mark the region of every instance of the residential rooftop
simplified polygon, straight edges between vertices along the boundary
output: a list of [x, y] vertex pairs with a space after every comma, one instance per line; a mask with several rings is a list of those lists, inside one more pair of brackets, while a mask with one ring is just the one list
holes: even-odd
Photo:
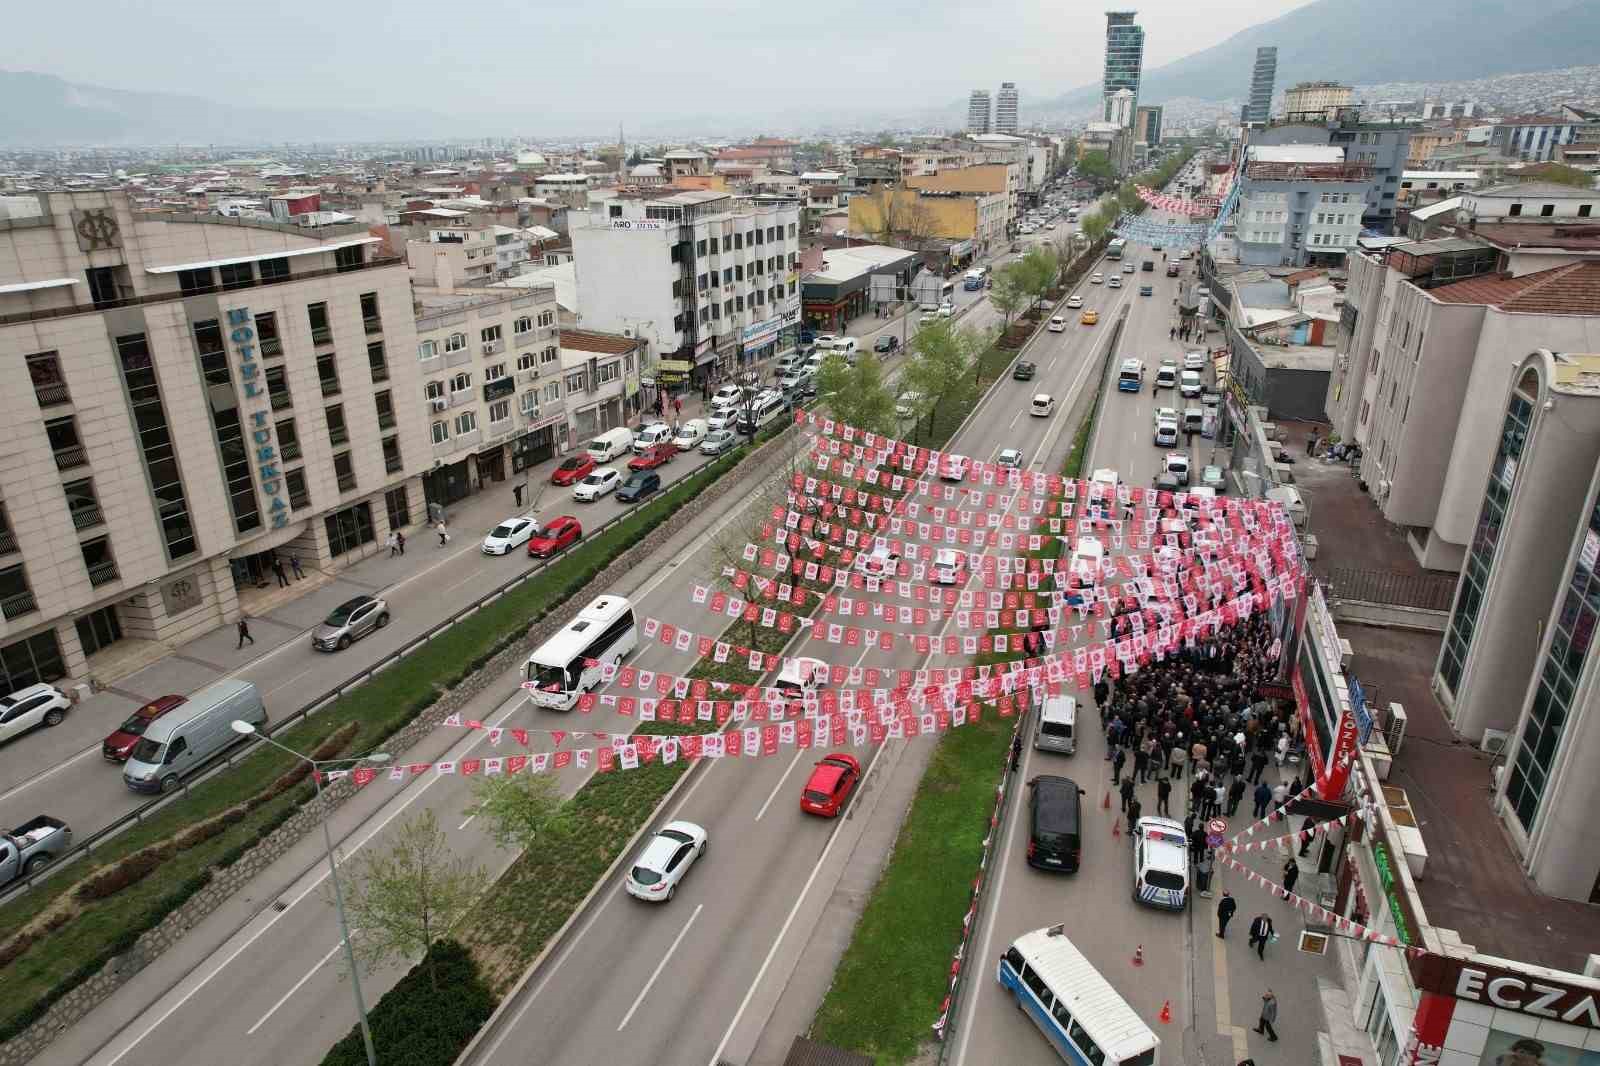
[[605, 354], [623, 354], [634, 350], [637, 346], [636, 340], [615, 334], [592, 331], [563, 329], [560, 333], [560, 343], [563, 348]]
[[1432, 288], [1429, 294], [1444, 303], [1490, 305], [1509, 312], [1600, 316], [1600, 261], [1585, 260], [1515, 277], [1499, 274], [1473, 278]]

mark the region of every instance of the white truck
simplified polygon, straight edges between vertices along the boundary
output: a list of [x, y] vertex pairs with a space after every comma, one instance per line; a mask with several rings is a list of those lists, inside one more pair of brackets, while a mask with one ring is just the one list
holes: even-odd
[[0, 885], [7, 884], [22, 876], [31, 875], [71, 849], [73, 832], [60, 820], [41, 815], [6, 833], [0, 833]]

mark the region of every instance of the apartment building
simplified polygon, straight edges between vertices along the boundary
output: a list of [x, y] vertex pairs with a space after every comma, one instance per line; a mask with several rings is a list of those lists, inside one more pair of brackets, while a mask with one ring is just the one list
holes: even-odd
[[426, 239], [407, 240], [405, 246], [406, 262], [418, 284], [448, 288], [459, 286], [486, 286], [514, 271], [502, 271], [495, 236], [491, 229], [481, 228], [452, 227], [429, 228]]
[[1362, 225], [1386, 234], [1392, 228], [1399, 184], [1409, 157], [1409, 138], [1418, 126], [1411, 123], [1367, 120], [1360, 106], [1309, 109], [1317, 114], [1297, 112], [1286, 103], [1285, 120], [1246, 130], [1246, 146], [1326, 145], [1343, 149], [1345, 164], [1367, 168], [1367, 186], [1364, 191]]
[[639, 348], [638, 339], [586, 330], [564, 329], [560, 335], [560, 362], [568, 421], [571, 427], [571, 440], [580, 444], [609, 429], [624, 425], [637, 414], [641, 406]]
[[774, 347], [768, 334], [776, 330], [776, 355], [793, 348], [798, 340], [800, 317], [799, 279], [800, 207], [792, 203], [753, 204], [722, 191], [696, 191], [653, 196], [646, 192], [595, 199], [586, 214], [573, 214], [570, 225], [576, 259], [577, 295], [584, 328], [641, 340], [643, 360], [659, 382], [701, 381], [733, 374]]
[[1248, 100], [1241, 112], [1241, 123], [1264, 123], [1269, 119], [1277, 66], [1277, 46], [1264, 46], [1256, 49]]
[[1353, 92], [1352, 87], [1333, 81], [1308, 81], [1296, 84], [1285, 91], [1284, 114], [1286, 118], [1307, 117], [1326, 114], [1330, 119], [1337, 110], [1350, 105]]
[[[879, 235], [911, 245], [934, 238], [956, 242], [971, 242], [976, 248], [968, 251], [996, 248], [1007, 236], [1009, 221], [1009, 199], [1004, 192], [972, 191], [950, 188], [886, 188], [872, 195], [852, 198], [849, 204], [849, 231], [856, 234]], [[932, 181], [966, 173], [958, 171], [918, 181]]]
[[1600, 190], [1580, 188], [1547, 182], [1514, 182], [1477, 189], [1462, 190], [1463, 208], [1481, 223], [1515, 219], [1600, 220]]
[[417, 366], [422, 379], [421, 390], [405, 400], [422, 411], [428, 425], [431, 465], [422, 478], [428, 502], [447, 505], [508, 478], [515, 480], [526, 469], [570, 447], [561, 369], [557, 293], [553, 283], [536, 286], [463, 291], [416, 288]]
[[972, 90], [970, 94], [967, 123], [967, 132], [981, 134], [990, 132], [993, 128], [991, 98], [988, 90]]
[[1503, 118], [1489, 128], [1487, 143], [1490, 148], [1502, 155], [1530, 163], [1548, 162], [1555, 158], [1560, 148], [1572, 143], [1581, 132], [1586, 133], [1600, 127], [1600, 123], [1576, 121], [1565, 115], [1518, 115]]
[[7, 415], [0, 467], [0, 690], [92, 673], [95, 653], [126, 637], [176, 644], [237, 617], [240, 591], [266, 582], [274, 557], [293, 553], [306, 568], [339, 568], [379, 549], [389, 530], [424, 520], [419, 472], [428, 466], [427, 425], [420, 407], [409, 275], [402, 260], [377, 254], [381, 242], [361, 225], [313, 228], [208, 215], [135, 213], [123, 191], [40, 194], [38, 214], [0, 221], [0, 349], [15, 356], [0, 364]]
[[1276, 266], [1337, 265], [1360, 235], [1364, 199], [1371, 177], [1370, 167], [1345, 163], [1343, 149], [1314, 143], [1246, 147], [1234, 220], [1239, 263], [1252, 266]]
[[1002, 82], [997, 95], [994, 126], [994, 132], [1013, 135], [1018, 132], [1019, 96], [1015, 83], [1011, 82]]
[[985, 202], [976, 212], [974, 230], [962, 237], [978, 236], [982, 240], [995, 240], [1011, 231], [1020, 213], [1020, 202], [1027, 170], [1013, 161], [980, 164], [907, 179], [904, 184], [908, 188], [930, 193], [960, 193], [980, 198], [999, 197], [999, 222], [997, 230], [993, 224], [993, 203]]

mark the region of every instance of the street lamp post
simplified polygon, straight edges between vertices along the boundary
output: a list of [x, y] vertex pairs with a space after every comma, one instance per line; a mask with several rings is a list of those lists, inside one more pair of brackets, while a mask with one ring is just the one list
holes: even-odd
[[322, 805], [321, 768], [326, 765], [361, 761], [380, 764], [387, 763], [391, 757], [385, 753], [377, 753], [353, 759], [315, 760], [258, 731], [254, 724], [235, 719], [230, 726], [238, 734], [256, 737], [311, 765], [328, 866], [333, 887], [343, 949], [350, 974], [368, 1066], [377, 1066], [377, 1059], [368, 1020], [368, 1016], [352, 946], [328, 819]]

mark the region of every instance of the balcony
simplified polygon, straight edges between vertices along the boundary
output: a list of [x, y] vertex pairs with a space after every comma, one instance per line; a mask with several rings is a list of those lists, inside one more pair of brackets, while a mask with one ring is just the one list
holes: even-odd
[[270, 391], [270, 405], [273, 411], [280, 411], [288, 408], [292, 406], [292, 398], [288, 390]]
[[382, 327], [381, 318], [377, 316], [363, 318], [363, 324], [364, 330], [367, 335], [377, 335], [382, 333]]
[[338, 380], [335, 376], [334, 378], [325, 378], [321, 380], [321, 392], [324, 397], [331, 397], [340, 394], [341, 388]]
[[329, 326], [313, 327], [311, 330], [312, 339], [314, 344], [319, 345], [332, 343], [332, 333], [330, 325]]
[[88, 464], [86, 449], [81, 445], [73, 445], [56, 449], [54, 453], [55, 461], [58, 469], [63, 471], [83, 466]]
[[421, 357], [418, 364], [420, 374], [425, 377], [438, 372], [445, 368], [441, 356], [436, 355], [429, 357]]
[[357, 485], [356, 475], [353, 470], [337, 474], [337, 485], [340, 492], [348, 492], [354, 490]]
[[279, 337], [260, 338], [259, 346], [262, 356], [266, 358], [281, 356], [283, 352], [282, 342]]
[[12, 620], [35, 611], [38, 609], [34, 595], [29, 591], [14, 594], [0, 598], [0, 611], [7, 620]]
[[64, 383], [44, 385], [35, 384], [34, 389], [39, 404], [42, 408], [67, 404], [71, 403], [69, 390]]
[[80, 531], [104, 523], [102, 510], [98, 504], [75, 507], [70, 512], [75, 529]]
[[383, 383], [388, 381], [390, 377], [389, 371], [386, 363], [380, 363], [371, 365], [371, 373], [373, 384]]
[[88, 574], [92, 585], [96, 587], [118, 580], [119, 576], [118, 569], [115, 561], [105, 561], [88, 567]]
[[18, 545], [14, 533], [8, 529], [0, 530], [0, 555], [10, 554], [18, 551]]
[[516, 389], [515, 380], [510, 377], [505, 376], [486, 382], [483, 386], [484, 401], [488, 402], [514, 393]]

